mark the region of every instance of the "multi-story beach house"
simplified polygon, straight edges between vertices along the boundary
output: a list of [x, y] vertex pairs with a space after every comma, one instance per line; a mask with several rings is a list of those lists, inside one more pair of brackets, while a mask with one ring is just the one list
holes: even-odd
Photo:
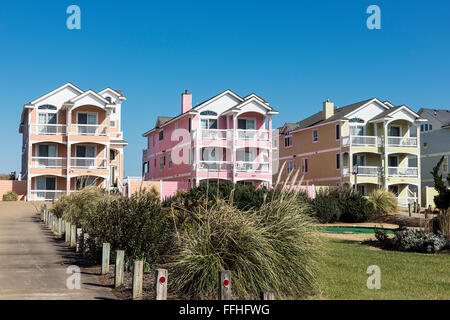
[[450, 142], [450, 110], [434, 109], [421, 108], [418, 113], [421, 117], [425, 118], [429, 121], [427, 123], [421, 124], [420, 129], [421, 145], [420, 143], [421, 153], [421, 165], [422, 187], [434, 187], [434, 181], [431, 173], [433, 169], [442, 157], [444, 155], [444, 160], [441, 169], [441, 173], [445, 179], [449, 172]]
[[192, 108], [192, 95], [186, 91], [181, 97], [181, 111], [179, 115], [174, 117], [158, 117], [154, 128], [143, 134], [147, 139], [147, 147], [143, 152], [143, 172], [144, 180], [156, 180], [183, 181], [190, 186], [196, 186], [202, 181], [208, 180], [250, 184], [257, 186], [262, 185], [270, 186], [272, 182], [272, 148], [271, 144], [272, 136], [272, 116], [279, 113], [265, 100], [254, 93], [242, 98], [231, 90], [227, 90], [197, 105]]
[[323, 105], [322, 111], [296, 123], [287, 123], [280, 129], [279, 142], [279, 164], [286, 163], [280, 180], [284, 181], [289, 172], [298, 168], [304, 176], [305, 183], [323, 186], [349, 185], [357, 188], [361, 194], [367, 195], [376, 188], [385, 188], [398, 195], [399, 205], [406, 206], [409, 202], [420, 201], [420, 160], [420, 137], [419, 132], [420, 126], [425, 120], [406, 106], [395, 106], [387, 101], [382, 102], [377, 97], [342, 107], [336, 108], [333, 102], [327, 100]]
[[126, 100], [121, 91], [107, 88], [99, 92], [95, 92], [91, 90], [84, 91], [72, 84], [68, 83], [26, 104], [23, 109], [19, 130], [23, 137], [22, 150], [22, 164], [21, 179], [27, 181], [27, 200], [53, 200], [64, 194], [75, 192], [89, 185], [95, 185], [108, 190], [122, 188], [123, 168], [123, 148], [128, 144], [123, 139], [123, 134], [121, 130], [121, 112], [122, 102]]

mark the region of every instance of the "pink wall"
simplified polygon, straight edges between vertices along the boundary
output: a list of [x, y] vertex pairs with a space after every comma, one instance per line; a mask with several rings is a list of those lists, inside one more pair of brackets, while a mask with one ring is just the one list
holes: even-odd
[[19, 196], [19, 200], [22, 200], [25, 196], [27, 192], [27, 182], [25, 181], [4, 180], [0, 180], [0, 200], [2, 199], [3, 195], [10, 191], [14, 191]]
[[184, 181], [134, 181], [130, 180], [126, 188], [126, 195], [130, 196], [135, 193], [142, 189], [149, 191], [153, 188], [157, 191], [162, 199], [169, 197], [174, 196], [178, 190], [190, 190], [190, 184]]

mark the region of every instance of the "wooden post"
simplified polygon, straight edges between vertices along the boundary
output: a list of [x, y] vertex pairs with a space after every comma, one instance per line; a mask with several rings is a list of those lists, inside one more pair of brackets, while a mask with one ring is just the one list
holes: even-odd
[[110, 254], [110, 244], [108, 243], [103, 243], [102, 258], [102, 263], [101, 274], [106, 274], [109, 272]]
[[261, 300], [275, 300], [275, 293], [272, 291], [262, 291], [261, 294]]
[[76, 233], [76, 253], [80, 253], [82, 248], [82, 230], [81, 228], [77, 228]]
[[71, 225], [70, 240], [70, 244], [71, 248], [72, 246], [76, 246], [76, 227], [75, 225]]
[[143, 276], [143, 261], [141, 260], [135, 260], [134, 263], [133, 273], [132, 288], [132, 296], [133, 300], [138, 300], [142, 298], [142, 294]]
[[224, 270], [219, 272], [219, 300], [230, 300], [232, 299], [231, 290], [231, 272], [227, 270]]
[[86, 257], [89, 253], [89, 235], [88, 233], [84, 233], [83, 238], [83, 257]]
[[411, 203], [408, 203], [408, 211], [410, 218], [412, 215], [412, 207]]
[[124, 276], [124, 250], [117, 250], [116, 253], [115, 272], [115, 283], [114, 281], [115, 288], [117, 288], [123, 284]]
[[70, 244], [70, 232], [71, 232], [70, 228], [70, 224], [71, 223], [67, 222], [65, 224], [65, 242], [69, 244]]
[[47, 212], [44, 208], [43, 215], [43, 220], [45, 224], [47, 221]]
[[166, 269], [156, 269], [155, 272], [155, 292], [156, 296], [155, 299], [158, 300], [167, 300], [167, 289], [168, 273]]

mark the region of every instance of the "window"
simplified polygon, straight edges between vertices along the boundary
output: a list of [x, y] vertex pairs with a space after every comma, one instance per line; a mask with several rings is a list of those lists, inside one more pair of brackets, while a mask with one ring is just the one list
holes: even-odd
[[286, 166], [287, 174], [289, 174], [292, 170], [292, 160], [288, 160], [287, 162], [286, 160]]
[[39, 106], [38, 109], [39, 110], [47, 110], [56, 111], [57, 109], [57, 107], [56, 106], [48, 105], [41, 105], [43, 106]]
[[308, 159], [302, 159], [302, 173], [307, 173], [308, 171]]
[[192, 120], [192, 118], [189, 118], [188, 123], [188, 131], [191, 132]]
[[217, 119], [201, 119], [201, 129], [217, 129]]
[[353, 166], [365, 166], [365, 156], [363, 155], [353, 155]]
[[336, 140], [339, 140], [340, 138], [340, 125], [338, 125], [340, 124], [336, 125]]
[[110, 122], [110, 127], [111, 127], [115, 128], [116, 126], [116, 121], [112, 120]]
[[448, 173], [449, 160], [448, 156], [446, 156], [444, 157], [443, 166], [443, 173]]
[[56, 178], [54, 177], [37, 177], [36, 180], [36, 190], [56, 190]]
[[350, 128], [350, 135], [353, 136], [364, 136], [365, 132], [365, 129], [363, 125], [351, 125]]
[[401, 133], [400, 126], [390, 126], [388, 130], [388, 135], [392, 137], [400, 137]]
[[77, 124], [86, 125], [96, 125], [98, 124], [97, 119], [97, 113], [83, 113], [79, 112], [81, 113], [77, 113]]
[[77, 177], [76, 180], [76, 187], [75, 185], [76, 190], [81, 190], [89, 186], [94, 186], [96, 181], [96, 179], [95, 177], [85, 176], [83, 177]]
[[428, 124], [425, 124], [425, 131], [428, 131]]
[[115, 151], [114, 150], [110, 150], [110, 161], [114, 161], [116, 156]]
[[429, 124], [429, 131], [433, 130], [432, 129], [432, 124]]
[[424, 127], [423, 123], [420, 127], [420, 131], [423, 132], [424, 131]]
[[340, 169], [340, 154], [336, 154], [336, 169]]
[[238, 129], [243, 130], [255, 130], [256, 128], [256, 123], [255, 119], [238, 119]]
[[284, 145], [285, 147], [289, 147], [292, 146], [292, 136], [290, 132], [289, 132], [285, 135], [284, 140]]
[[76, 157], [79, 158], [95, 158], [96, 151], [94, 146], [83, 146], [78, 145], [77, 147], [76, 145]]
[[164, 170], [163, 169], [165, 165], [165, 156], [161, 156], [163, 157], [160, 157], [160, 170]]
[[149, 169], [149, 164], [148, 162], [144, 162], [143, 169], [143, 173], [146, 174], [148, 173]]
[[168, 156], [168, 164], [170, 170], [172, 167], [172, 157], [170, 153]]
[[160, 132], [159, 130], [159, 141], [163, 140], [164, 138], [164, 133], [162, 129]]
[[388, 161], [389, 168], [390, 167], [398, 167], [398, 157], [396, 156], [389, 156]]
[[217, 116], [217, 113], [209, 110], [207, 110], [202, 112], [201, 111], [200, 115], [209, 116]]
[[110, 104], [112, 100], [111, 97], [106, 97], [105, 100], [107, 100]]
[[56, 147], [55, 145], [44, 145], [40, 144], [39, 146], [38, 144], [38, 157], [55, 157], [57, 156]]
[[318, 140], [318, 132], [319, 131], [315, 130], [313, 132], [313, 142], [317, 142]]

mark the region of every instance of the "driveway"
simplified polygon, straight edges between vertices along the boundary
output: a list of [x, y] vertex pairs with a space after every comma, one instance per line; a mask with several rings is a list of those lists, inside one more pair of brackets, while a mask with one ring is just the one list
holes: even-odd
[[81, 289], [69, 290], [66, 285], [67, 279], [72, 275], [66, 273], [68, 267], [77, 263], [77, 257], [73, 251], [65, 247], [62, 242], [56, 239], [53, 234], [40, 221], [37, 213], [41, 204], [20, 202], [0, 202], [0, 300], [16, 300], [20, 299], [43, 300], [81, 300], [104, 299], [114, 299], [111, 289], [100, 284], [96, 275], [81, 269]]

